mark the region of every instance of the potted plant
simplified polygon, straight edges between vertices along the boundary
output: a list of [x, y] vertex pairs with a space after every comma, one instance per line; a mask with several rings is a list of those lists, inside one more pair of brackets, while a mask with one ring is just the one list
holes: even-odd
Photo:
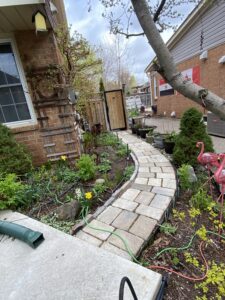
[[153, 132], [156, 127], [157, 126], [147, 126], [149, 127], [140, 128], [139, 131], [141, 137], [145, 139], [147, 134], [150, 133], [148, 134], [153, 134]]
[[135, 124], [134, 127], [136, 128], [136, 132], [139, 137], [140, 135], [140, 130], [142, 127], [142, 125], [138, 123], [139, 124]]
[[157, 148], [162, 149], [164, 148], [164, 142], [165, 134], [164, 134], [157, 132], [155, 133], [154, 134], [153, 140], [155, 145], [153, 145]]
[[164, 139], [164, 143], [165, 151], [166, 153], [171, 154], [173, 153], [173, 150], [174, 148], [177, 135], [175, 132], [172, 132], [168, 134], [167, 133]]
[[133, 124], [132, 123], [131, 128], [132, 134], [137, 134], [137, 129], [135, 125]]

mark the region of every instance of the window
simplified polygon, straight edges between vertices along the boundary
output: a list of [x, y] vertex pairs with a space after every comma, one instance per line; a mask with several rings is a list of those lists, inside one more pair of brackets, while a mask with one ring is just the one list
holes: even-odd
[[155, 74], [153, 78], [154, 93], [154, 99], [158, 99], [158, 89], [157, 82]]
[[23, 88], [15, 57], [12, 49], [11, 42], [5, 43], [0, 43], [0, 123], [8, 123], [24, 121], [31, 120], [31, 116], [27, 101]]

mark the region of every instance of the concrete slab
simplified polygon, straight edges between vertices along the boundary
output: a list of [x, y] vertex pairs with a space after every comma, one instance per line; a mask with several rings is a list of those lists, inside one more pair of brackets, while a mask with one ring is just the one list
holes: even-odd
[[[0, 212], [0, 221], [7, 217], [7, 220], [29, 227], [34, 230], [40, 231], [44, 234], [45, 240], [38, 248], [34, 250], [24, 243], [18, 240], [0, 236], [0, 300], [59, 300], [63, 299], [68, 300], [113, 300], [118, 299], [119, 287], [121, 279], [126, 276], [131, 280], [139, 300], [151, 300], [155, 299], [161, 283], [161, 275], [148, 269], [144, 268], [125, 259], [99, 248], [97, 248], [81, 240], [66, 234], [30, 218], [18, 213], [4, 212]], [[134, 300], [127, 288], [125, 290], [125, 300]]]

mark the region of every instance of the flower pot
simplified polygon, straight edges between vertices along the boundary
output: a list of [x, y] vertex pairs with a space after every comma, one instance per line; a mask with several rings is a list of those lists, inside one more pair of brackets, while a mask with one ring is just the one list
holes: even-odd
[[136, 134], [137, 132], [137, 128], [133, 126], [131, 128], [132, 134]]
[[150, 133], [148, 134], [153, 134], [153, 130], [157, 127], [155, 126], [150, 126], [148, 127], [147, 127], [139, 129], [140, 135], [141, 137], [145, 139], [147, 134]]
[[154, 138], [154, 143], [156, 148], [163, 149], [164, 147], [164, 137], [161, 135], [156, 135], [158, 136], [154, 136], [153, 140]]
[[175, 147], [175, 142], [171, 141], [168, 141], [164, 140], [165, 152], [169, 154], [172, 154], [173, 153], [174, 145]]
[[152, 142], [153, 144], [154, 139], [153, 135], [148, 133], [147, 135], [146, 133], [146, 142], [151, 144]]

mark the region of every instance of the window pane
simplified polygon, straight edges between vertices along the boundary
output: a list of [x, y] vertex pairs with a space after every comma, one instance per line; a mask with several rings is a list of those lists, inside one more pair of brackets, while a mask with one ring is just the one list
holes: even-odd
[[19, 117], [19, 120], [29, 120], [31, 118], [30, 115], [27, 104], [19, 104], [16, 106]]
[[9, 88], [0, 88], [0, 105], [13, 104], [13, 100], [11, 95], [10, 90]]
[[12, 87], [10, 88], [14, 99], [15, 104], [16, 103], [26, 103], [26, 101], [23, 89], [22, 90], [22, 86], [14, 86], [16, 87]]
[[10, 44], [0, 44], [0, 85], [6, 84], [19, 83], [20, 81], [19, 75], [16, 64], [13, 52]]
[[3, 106], [2, 108], [3, 112], [6, 122], [11, 122], [18, 121], [18, 117], [16, 113], [16, 109], [15, 106], [11, 105], [13, 106]]

